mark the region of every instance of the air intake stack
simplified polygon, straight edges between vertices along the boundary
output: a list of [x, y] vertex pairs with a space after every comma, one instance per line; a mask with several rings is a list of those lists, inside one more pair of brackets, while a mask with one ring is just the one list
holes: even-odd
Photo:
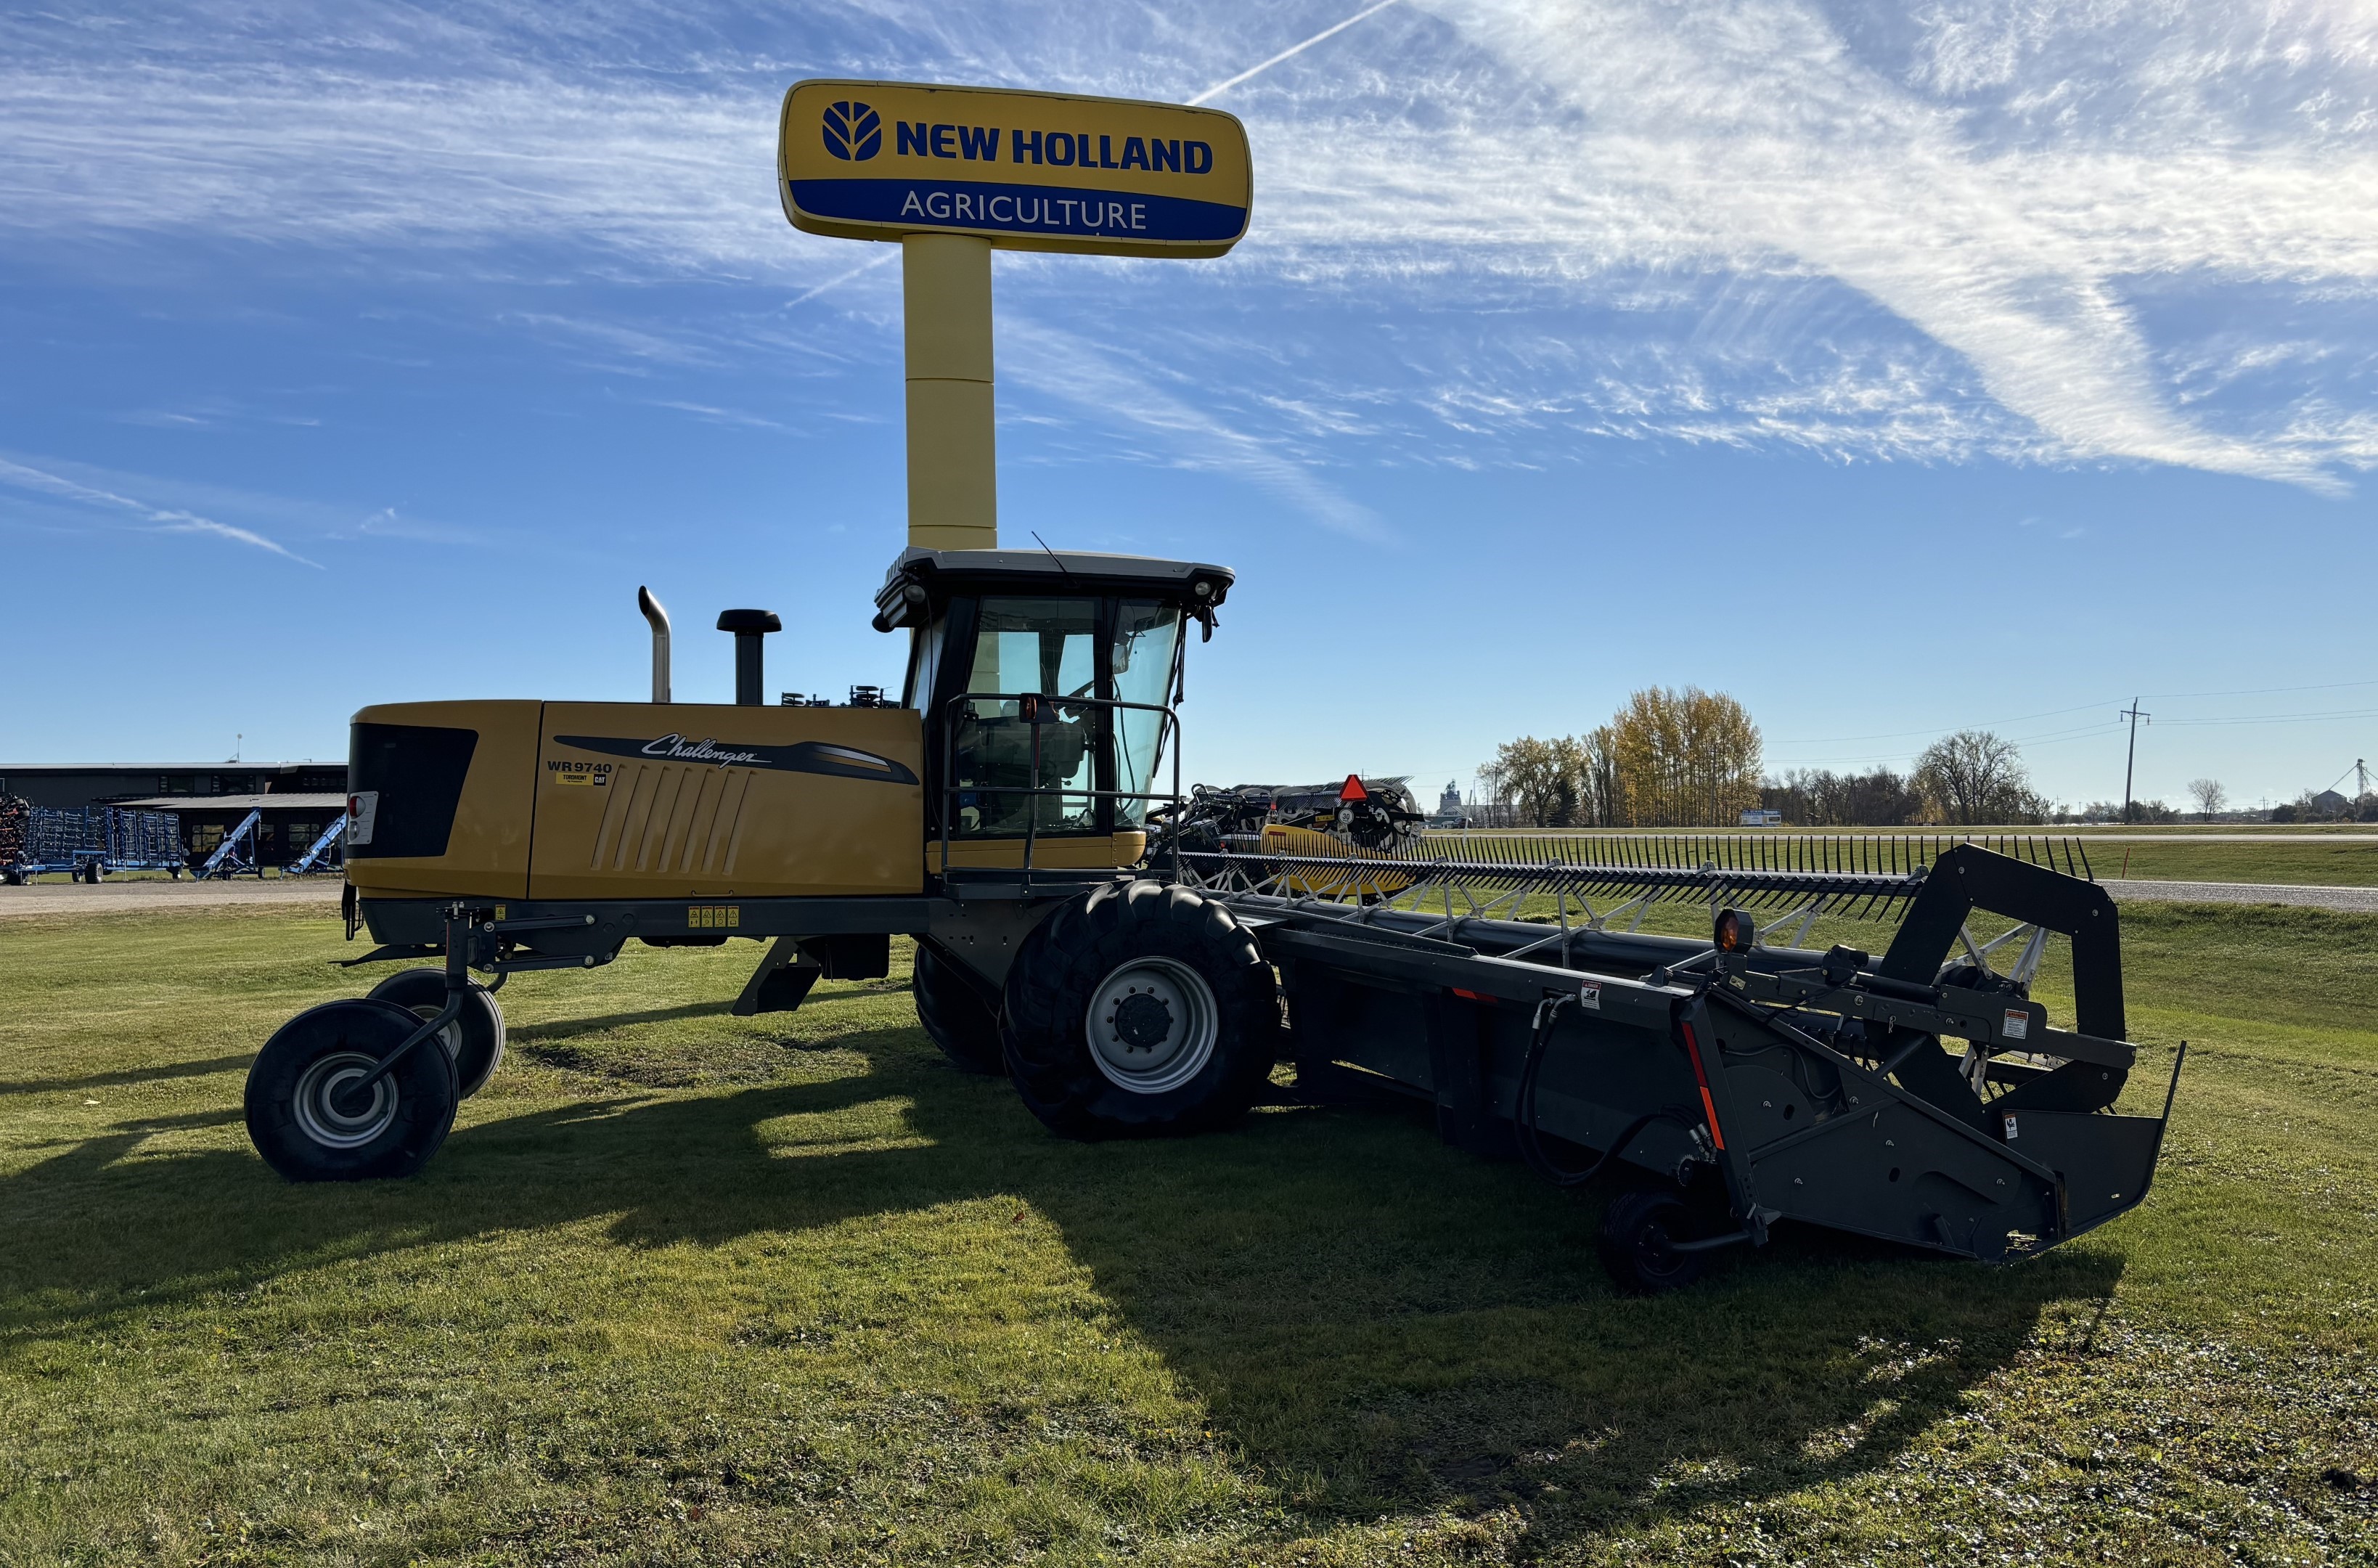
[[776, 613], [753, 608], [724, 610], [718, 618], [716, 629], [733, 633], [736, 639], [736, 705], [740, 706], [763, 706], [763, 640], [765, 635], [782, 630], [782, 623]]

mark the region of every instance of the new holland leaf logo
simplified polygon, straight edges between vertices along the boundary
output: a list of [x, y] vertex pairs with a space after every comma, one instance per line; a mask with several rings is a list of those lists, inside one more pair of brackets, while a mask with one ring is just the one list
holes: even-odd
[[881, 118], [874, 107], [859, 102], [837, 102], [827, 105], [823, 117], [823, 144], [831, 155], [842, 161], [868, 161], [878, 154], [882, 142]]

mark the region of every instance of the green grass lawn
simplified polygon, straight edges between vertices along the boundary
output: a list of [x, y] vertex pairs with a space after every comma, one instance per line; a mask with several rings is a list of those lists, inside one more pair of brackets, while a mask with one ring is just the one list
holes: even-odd
[[1615, 1297], [1591, 1256], [1600, 1192], [1573, 1197], [1442, 1147], [1421, 1121], [1385, 1110], [1267, 1107], [1236, 1131], [1195, 1140], [1080, 1146], [1048, 1137], [1003, 1084], [950, 1071], [917, 1029], [903, 981], [825, 985], [798, 1015], [739, 1021], [724, 1012], [759, 949], [630, 953], [594, 975], [524, 975], [504, 991], [511, 1055], [423, 1177], [356, 1188], [287, 1187], [248, 1151], [238, 1109], [246, 1064], [273, 1026], [308, 1002], [363, 990], [332, 920], [266, 909], [0, 923], [0, 1562], [2367, 1562], [2378, 1552], [2378, 918], [2161, 905], [2124, 912], [2133, 1035], [2192, 1047], [2162, 1178], [2145, 1208], [2044, 1258], [2006, 1269], [1945, 1262], [1802, 1231], [1660, 1300]]

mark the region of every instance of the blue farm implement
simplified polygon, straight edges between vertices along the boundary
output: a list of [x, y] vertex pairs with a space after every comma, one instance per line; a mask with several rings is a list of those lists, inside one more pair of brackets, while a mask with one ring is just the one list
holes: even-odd
[[49, 808], [11, 798], [0, 802], [0, 881], [15, 887], [42, 874], [69, 874], [78, 881], [97, 882], [108, 872], [164, 869], [177, 877], [185, 864], [178, 817], [173, 813], [110, 807]]

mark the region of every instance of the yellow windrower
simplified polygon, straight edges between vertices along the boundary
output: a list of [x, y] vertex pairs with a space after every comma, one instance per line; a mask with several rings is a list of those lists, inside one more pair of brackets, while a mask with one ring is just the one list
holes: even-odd
[[903, 244], [909, 543], [933, 549], [989, 549], [998, 545], [991, 267], [993, 248], [1133, 257], [1212, 258], [1226, 254], [1246, 232], [1252, 198], [1251, 152], [1241, 123], [1221, 110], [1076, 95], [860, 80], [808, 80], [788, 90], [781, 114], [778, 155], [781, 198], [788, 221], [806, 233]]
[[912, 545], [934, 549], [990, 549], [997, 546], [997, 524], [991, 240], [974, 235], [907, 234], [903, 242], [908, 537]]

